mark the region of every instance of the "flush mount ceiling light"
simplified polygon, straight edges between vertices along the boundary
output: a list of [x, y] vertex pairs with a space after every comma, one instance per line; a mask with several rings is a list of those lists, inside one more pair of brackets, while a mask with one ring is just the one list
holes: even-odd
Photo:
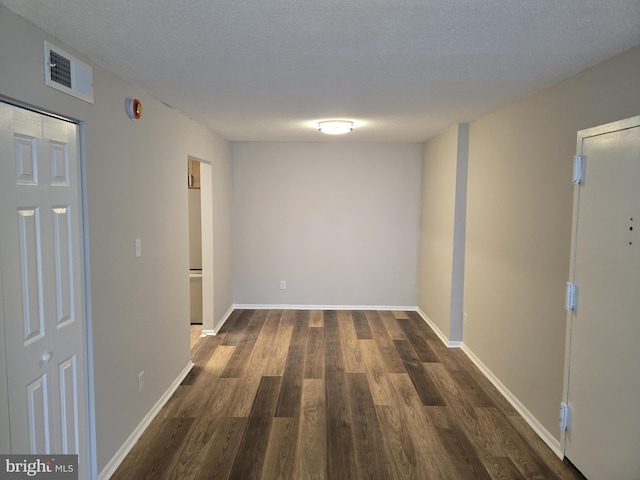
[[339, 135], [348, 133], [352, 131], [354, 124], [354, 122], [346, 120], [327, 120], [318, 122], [318, 130], [322, 133], [333, 135]]

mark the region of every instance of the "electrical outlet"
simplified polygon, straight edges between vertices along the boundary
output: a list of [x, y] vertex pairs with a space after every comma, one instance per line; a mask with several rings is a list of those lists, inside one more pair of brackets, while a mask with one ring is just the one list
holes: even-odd
[[468, 316], [467, 312], [464, 312], [463, 315], [463, 323], [466, 327], [468, 324]]
[[142, 253], [141, 239], [135, 239], [134, 246], [135, 253], [135, 257], [137, 258], [141, 257]]
[[144, 386], [144, 371], [141, 371], [138, 376], [138, 391], [141, 392]]
[[281, 290], [285, 290], [287, 288], [286, 284], [286, 280], [281, 280], [280, 283], [280, 288]]

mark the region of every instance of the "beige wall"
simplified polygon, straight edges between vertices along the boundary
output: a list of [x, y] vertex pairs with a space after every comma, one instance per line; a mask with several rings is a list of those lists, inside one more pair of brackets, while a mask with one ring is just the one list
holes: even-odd
[[571, 182], [572, 163], [578, 130], [637, 115], [640, 111], [640, 46], [550, 88], [473, 122], [470, 128], [466, 259], [464, 304], [469, 324], [464, 330], [464, 343], [522, 403], [552, 435], [559, 439], [557, 420], [562, 393], [565, 340], [564, 286], [568, 278], [569, 265], [573, 186]]
[[[416, 306], [417, 264], [422, 147], [418, 144], [338, 143], [257, 143], [233, 143], [234, 187], [233, 224], [234, 256], [234, 304], [358, 305], [365, 306]], [[287, 290], [279, 290], [279, 280], [287, 280]]]
[[[208, 160], [213, 163], [214, 197], [215, 315], [220, 319], [232, 304], [230, 249], [231, 161], [228, 143], [198, 124], [177, 113], [104, 69], [94, 66], [95, 105], [91, 105], [45, 86], [43, 79], [43, 43], [45, 39], [62, 48], [61, 44], [0, 5], [0, 95], [82, 121], [85, 129], [86, 176], [95, 394], [95, 413], [98, 465], [99, 471], [108, 463], [132, 431], [189, 362], [188, 198], [185, 183], [186, 162], [189, 155]], [[144, 106], [143, 117], [137, 121], [128, 120], [124, 106], [127, 97], [140, 98]], [[6, 452], [6, 399], [0, 397], [0, 447]], [[133, 253], [134, 238], [142, 238], [142, 258], [135, 259]], [[145, 388], [140, 394], [137, 390], [137, 375], [145, 370]], [[66, 49], [70, 53], [82, 58], [77, 52]]]
[[464, 253], [468, 144], [469, 124], [461, 124], [451, 127], [424, 144], [423, 159], [419, 275], [418, 306], [449, 341], [462, 341], [462, 318], [464, 271]]

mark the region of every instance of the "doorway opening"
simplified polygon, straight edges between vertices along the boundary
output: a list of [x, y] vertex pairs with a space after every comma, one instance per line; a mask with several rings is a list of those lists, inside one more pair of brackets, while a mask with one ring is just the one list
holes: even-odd
[[188, 191], [189, 247], [190, 317], [190, 332], [192, 355], [197, 350], [201, 337], [213, 329], [213, 225], [211, 164], [204, 160], [193, 157], [187, 157], [188, 169], [187, 183]]

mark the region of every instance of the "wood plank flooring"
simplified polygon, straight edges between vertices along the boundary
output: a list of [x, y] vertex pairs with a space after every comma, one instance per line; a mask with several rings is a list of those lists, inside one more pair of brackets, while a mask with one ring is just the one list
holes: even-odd
[[447, 349], [416, 312], [351, 311], [236, 310], [216, 337], [199, 337], [192, 347], [194, 367], [113, 475], [111, 480], [178, 479], [332, 479], [337, 480], [376, 479], [404, 479], [583, 480], [582, 476], [568, 464], [559, 460], [460, 349]]
[[191, 324], [190, 327], [190, 345], [193, 352], [193, 350], [197, 343], [201, 341], [200, 339], [202, 334], [203, 328], [202, 324]]

